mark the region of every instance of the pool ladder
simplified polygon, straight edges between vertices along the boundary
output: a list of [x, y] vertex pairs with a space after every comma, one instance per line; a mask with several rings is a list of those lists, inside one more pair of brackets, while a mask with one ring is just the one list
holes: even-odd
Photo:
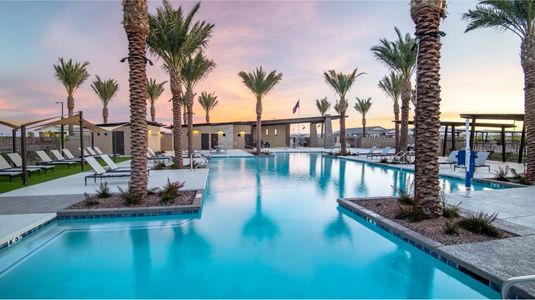
[[502, 299], [509, 299], [508, 297], [509, 291], [514, 284], [520, 283], [524, 283], [528, 282], [535, 281], [535, 275], [525, 275], [527, 276], [523, 276], [513, 277], [505, 281], [502, 287]]

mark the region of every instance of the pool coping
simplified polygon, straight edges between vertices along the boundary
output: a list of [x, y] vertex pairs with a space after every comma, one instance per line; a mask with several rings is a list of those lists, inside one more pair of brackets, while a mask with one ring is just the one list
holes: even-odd
[[162, 215], [191, 214], [198, 213], [202, 210], [204, 189], [187, 190], [189, 191], [196, 191], [192, 205], [153, 206], [149, 207], [114, 208], [86, 209], [65, 209], [57, 212], [57, 220], [63, 220], [88, 219], [99, 218], [111, 218], [132, 217], [155, 216]]
[[[481, 269], [477, 266], [460, 258], [454, 256], [442, 250], [441, 247], [448, 246], [431, 239], [413, 230], [380, 215], [353, 202], [354, 198], [347, 198], [343, 199], [337, 199], [339, 205], [367, 221], [388, 232], [436, 259], [437, 259], [485, 284], [497, 292], [501, 293], [501, 288], [503, 284], [507, 279], [498, 277]], [[513, 299], [518, 298], [530, 299], [535, 298], [535, 294], [533, 294], [522, 287], [513, 286], [510, 291], [509, 297]], [[391, 197], [365, 197], [357, 199], [362, 200], [385, 199]]]
[[57, 220], [57, 216], [51, 214], [51, 216], [43, 218], [21, 229], [11, 233], [5, 238], [0, 241], [0, 250], [3, 250], [14, 245], [31, 234], [49, 225]]

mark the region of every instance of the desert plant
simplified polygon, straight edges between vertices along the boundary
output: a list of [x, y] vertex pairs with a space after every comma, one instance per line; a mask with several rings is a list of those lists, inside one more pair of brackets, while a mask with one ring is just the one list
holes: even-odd
[[99, 203], [94, 197], [87, 193], [84, 193], [85, 200], [83, 202], [86, 207], [89, 207], [94, 206], [99, 204]]
[[471, 232], [478, 234], [482, 234], [487, 235], [493, 237], [499, 237], [500, 233], [498, 229], [492, 224], [497, 218], [497, 213], [489, 214], [481, 211], [475, 215], [462, 220], [458, 222], [459, 226]]
[[510, 170], [509, 166], [507, 166], [504, 168], [503, 168], [500, 166], [499, 166], [497, 171], [494, 171], [493, 174], [495, 175], [495, 179], [499, 181], [509, 181], [508, 175]]
[[130, 184], [130, 182], [127, 187], [124, 191], [121, 187], [118, 187], [119, 191], [119, 195], [120, 197], [123, 201], [125, 205], [133, 205], [138, 204], [141, 200], [141, 194], [137, 193], [131, 189]]
[[186, 182], [171, 182], [168, 178], [166, 186], [165, 184], [160, 191], [160, 196], [162, 201], [164, 202], [168, 202], [175, 199], [178, 195], [180, 191], [184, 186]]
[[450, 206], [446, 205], [446, 193], [443, 191], [441, 191], [440, 196], [442, 201], [443, 211], [443, 217], [450, 219], [452, 218], [456, 218], [460, 216], [459, 213], [460, 209], [459, 206], [460, 206], [462, 202], [461, 202], [454, 206]]
[[160, 161], [156, 162], [155, 163], [153, 169], [156, 170], [161, 170], [165, 168], [166, 166], [164, 162]]
[[96, 194], [98, 198], [108, 198], [112, 195], [107, 183], [108, 182], [101, 182], [99, 188], [96, 190]]
[[378, 162], [383, 163], [388, 163], [389, 162], [388, 159], [383, 157], [384, 158], [380, 158], [382, 159]]
[[407, 188], [403, 188], [399, 187], [400, 188], [395, 188], [393, 187], [395, 191], [398, 196], [398, 202], [404, 205], [413, 205], [415, 204], [414, 200], [412, 196], [412, 193], [414, 185], [414, 181], [411, 181], [407, 180], [406, 184]]
[[399, 210], [395, 217], [397, 219], [406, 220], [411, 223], [423, 221], [426, 217], [422, 210], [415, 205], [410, 206], [404, 208], [403, 206], [399, 205], [398, 204]]
[[458, 229], [459, 229], [459, 225], [456, 223], [454, 223], [446, 222], [444, 226], [444, 233], [448, 235], [457, 235], [459, 234]]
[[516, 169], [512, 168], [510, 170], [513, 177], [518, 183], [526, 185], [530, 185], [531, 184], [526, 173], [516, 171]]

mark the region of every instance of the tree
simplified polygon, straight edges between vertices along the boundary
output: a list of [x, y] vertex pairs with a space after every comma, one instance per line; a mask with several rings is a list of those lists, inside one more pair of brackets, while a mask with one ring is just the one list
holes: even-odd
[[363, 98], [356, 97], [357, 102], [356, 102], [354, 107], [362, 116], [363, 134], [363, 138], [366, 137], [366, 116], [370, 109], [372, 105], [372, 98], [370, 97], [365, 99]]
[[[316, 106], [322, 117], [323, 116], [324, 116], [331, 106], [331, 104], [327, 99], [327, 97], [325, 97], [321, 99], [316, 99]], [[324, 121], [321, 125], [321, 135], [323, 138], [324, 134]]]
[[399, 102], [400, 96], [402, 92], [403, 86], [402, 76], [392, 71], [389, 75], [382, 78], [379, 82], [378, 87], [384, 91], [386, 95], [392, 99], [394, 104], [393, 109], [394, 113], [395, 127], [395, 137], [396, 153], [399, 153], [401, 151], [399, 143], [400, 135], [400, 128], [399, 119], [400, 109]]
[[188, 151], [188, 155], [192, 156], [193, 152], [193, 107], [195, 94], [194, 93], [194, 89], [197, 83], [207, 76], [216, 66], [215, 62], [209, 59], [199, 51], [195, 55], [188, 58], [182, 68], [181, 73], [185, 88], [184, 103], [186, 104], [187, 118], [187, 123]]
[[483, 28], [493, 28], [504, 31], [510, 31], [521, 39], [520, 55], [521, 64], [524, 74], [524, 110], [525, 114], [524, 121], [526, 126], [527, 164], [527, 169], [526, 173], [531, 183], [535, 181], [535, 4], [533, 0], [512, 0], [508, 1], [489, 0], [485, 1], [480, 1], [474, 10], [470, 10], [463, 15], [463, 19], [469, 22], [465, 32]]
[[187, 59], [202, 48], [206, 46], [214, 25], [203, 21], [198, 21], [192, 24], [193, 18], [200, 8], [200, 3], [196, 3], [190, 11], [185, 16], [181, 7], [175, 10], [168, 1], [164, 0], [163, 7], [157, 9], [156, 13], [149, 16], [149, 22], [151, 30], [147, 40], [150, 52], [162, 59], [163, 63], [163, 68], [169, 73], [172, 98], [173, 126], [172, 132], [173, 136], [173, 143], [175, 154], [173, 161], [177, 168], [183, 168], [182, 145], [182, 109], [183, 101], [182, 88], [183, 80], [181, 76], [181, 71]]
[[108, 123], [108, 115], [109, 117], [108, 109], [108, 105], [112, 98], [117, 92], [119, 87], [117, 81], [113, 79], [102, 80], [97, 74], [96, 79], [91, 85], [92, 89], [97, 95], [101, 101], [103, 105], [102, 115], [104, 124]]
[[408, 33], [403, 36], [398, 28], [394, 27], [397, 36], [397, 40], [392, 42], [385, 39], [381, 39], [378, 45], [371, 48], [371, 50], [377, 59], [403, 78], [403, 86], [401, 94], [401, 120], [399, 145], [400, 151], [406, 151], [408, 143], [408, 128], [410, 105], [411, 92], [412, 88], [411, 82], [411, 78], [415, 70], [416, 58], [416, 54], [414, 50], [415, 44], [415, 39]]
[[253, 93], [256, 98], [256, 154], [261, 155], [261, 149], [262, 135], [261, 126], [262, 104], [263, 99], [274, 87], [282, 79], [283, 73], [278, 73], [275, 69], [268, 74], [260, 67], [251, 72], [247, 73], [243, 71], [238, 74], [245, 86]]
[[[85, 82], [89, 76], [87, 69], [89, 62], [86, 61], [82, 63], [74, 62], [70, 59], [65, 62], [63, 58], [59, 58], [59, 63], [53, 65], [55, 72], [55, 76], [58, 80], [62, 82], [68, 94], [67, 98], [67, 102], [68, 116], [73, 116], [74, 112], [75, 105], [74, 100], [74, 94], [79, 87]], [[73, 125], [69, 125], [68, 128], [69, 135], [74, 135], [74, 130]]]
[[348, 74], [340, 73], [335, 72], [337, 71], [331, 70], [323, 73], [324, 77], [326, 81], [334, 90], [338, 95], [340, 99], [336, 102], [335, 106], [335, 110], [341, 115], [340, 120], [340, 134], [341, 154], [344, 155], [347, 153], [346, 140], [346, 127], [345, 125], [346, 111], [348, 107], [348, 102], [346, 99], [346, 95], [353, 85], [356, 79], [360, 76], [367, 73], [358, 73], [358, 67]]
[[151, 121], [156, 123], [156, 116], [155, 103], [159, 97], [160, 97], [164, 90], [164, 86], [167, 81], [164, 81], [159, 83], [154, 79], [150, 78], [147, 83], [147, 99], [149, 100], [150, 106]]
[[146, 98], [147, 92], [146, 85], [147, 81], [146, 70], [146, 41], [149, 30], [147, 0], [123, 0], [123, 25], [127, 36], [128, 44], [129, 84], [130, 100], [131, 144], [131, 152], [132, 156], [131, 165], [131, 176], [130, 187], [131, 191], [139, 195], [140, 197], [146, 195], [148, 182], [147, 173], [147, 143]]
[[210, 93], [204, 92], [204, 90], [198, 98], [198, 101], [201, 106], [204, 110], [206, 115], [205, 120], [206, 118], [206, 123], [210, 123], [210, 111], [214, 109], [217, 104], [218, 104], [217, 97], [214, 92]]
[[415, 201], [418, 207], [427, 217], [432, 218], [441, 217], [443, 208], [440, 196], [439, 171], [438, 155], [440, 120], [440, 52], [441, 48], [440, 31], [441, 20], [445, 15], [445, 0], [411, 0], [411, 15], [416, 27], [415, 35], [419, 38], [418, 51], [418, 61], [416, 81], [417, 101], [416, 100], [415, 149]]

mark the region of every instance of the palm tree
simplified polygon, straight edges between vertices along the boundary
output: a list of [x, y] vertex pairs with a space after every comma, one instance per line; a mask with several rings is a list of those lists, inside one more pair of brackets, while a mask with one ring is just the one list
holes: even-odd
[[194, 93], [194, 89], [197, 83], [207, 76], [209, 72], [211, 72], [216, 65], [214, 61], [210, 60], [199, 51], [195, 55], [188, 58], [185, 63], [181, 71], [181, 74], [185, 87], [184, 103], [186, 104], [187, 118], [188, 118], [187, 122], [188, 152], [189, 156], [193, 154], [193, 107], [195, 94]]
[[346, 154], [346, 129], [345, 125], [346, 111], [348, 107], [348, 101], [346, 100], [346, 96], [348, 92], [351, 88], [357, 78], [362, 75], [367, 73], [358, 73], [358, 67], [353, 72], [346, 74], [342, 73], [338, 73], [332, 69], [328, 71], [323, 74], [326, 81], [335, 91], [338, 95], [340, 99], [336, 101], [335, 110], [341, 115], [340, 120], [340, 135], [341, 153], [342, 155]]
[[214, 92], [210, 93], [204, 92], [204, 90], [198, 98], [198, 101], [201, 106], [204, 110], [206, 115], [205, 120], [206, 118], [206, 123], [210, 123], [210, 111], [214, 109], [217, 104], [218, 104], [217, 97]]
[[158, 83], [155, 79], [151, 78], [150, 78], [147, 83], [147, 97], [149, 101], [150, 105], [151, 122], [155, 122], [156, 120], [156, 116], [155, 103], [159, 97], [160, 97], [164, 90], [164, 86], [167, 81], [165, 81]]
[[[321, 99], [316, 99], [316, 106], [322, 117], [323, 116], [324, 116], [331, 106], [331, 104], [327, 99], [327, 97], [325, 97]], [[321, 137], [325, 136], [324, 135], [324, 121], [321, 125]]]
[[395, 72], [391, 72], [388, 76], [383, 77], [379, 82], [378, 87], [384, 91], [388, 97], [389, 97], [393, 100], [394, 104], [393, 111], [394, 109], [395, 131], [395, 137], [396, 153], [400, 152], [401, 150], [399, 146], [400, 132], [399, 118], [400, 110], [399, 101], [403, 86], [403, 81], [401, 76]]
[[100, 99], [103, 105], [102, 115], [104, 124], [108, 123], [108, 105], [112, 98], [117, 92], [119, 87], [117, 81], [113, 79], [102, 80], [97, 74], [96, 79], [91, 85], [92, 88], [97, 95]]
[[411, 15], [416, 27], [415, 36], [419, 37], [418, 52], [418, 61], [416, 81], [417, 101], [416, 100], [415, 149], [415, 200], [418, 206], [427, 217], [433, 218], [441, 216], [443, 208], [440, 198], [439, 169], [438, 159], [440, 116], [440, 52], [441, 48], [440, 31], [441, 20], [445, 15], [445, 0], [411, 0]]
[[146, 40], [149, 32], [148, 9], [146, 0], [123, 0], [123, 25], [127, 36], [128, 44], [129, 84], [130, 97], [131, 149], [132, 158], [131, 163], [131, 176], [130, 187], [133, 192], [141, 196], [146, 195], [148, 179], [147, 176], [147, 138], [146, 105], [147, 88], [146, 87], [147, 80], [146, 71]]
[[365, 99], [363, 98], [356, 97], [357, 102], [356, 102], [354, 107], [362, 116], [363, 134], [363, 138], [366, 137], [366, 116], [372, 105], [372, 98], [370, 97]]
[[[54, 65], [53, 66], [55, 70], [55, 76], [58, 80], [62, 82], [68, 94], [67, 98], [67, 102], [68, 116], [73, 116], [75, 104], [74, 103], [74, 94], [78, 88], [89, 76], [87, 69], [89, 62], [86, 61], [82, 63], [74, 62], [70, 59], [65, 62], [63, 58], [59, 58], [59, 63]], [[74, 129], [72, 124], [68, 126], [69, 135], [74, 135]]]
[[183, 103], [182, 92], [182, 86], [183, 80], [181, 76], [181, 70], [189, 56], [206, 46], [214, 25], [203, 21], [199, 21], [192, 23], [195, 15], [200, 7], [200, 3], [196, 3], [190, 11], [185, 16], [181, 7], [175, 10], [168, 1], [164, 0], [162, 8], [158, 8], [155, 15], [149, 15], [149, 22], [151, 30], [147, 40], [150, 52], [160, 57], [163, 61], [163, 68], [169, 73], [170, 79], [170, 87], [172, 95], [173, 129], [172, 128], [174, 149], [175, 153], [174, 159], [174, 163], [177, 168], [183, 168], [182, 147], [182, 107]]
[[469, 21], [466, 32], [482, 28], [495, 28], [504, 31], [509, 31], [518, 36], [521, 40], [520, 54], [521, 64], [524, 74], [524, 108], [525, 114], [524, 121], [526, 125], [527, 135], [526, 143], [527, 147], [527, 169], [526, 174], [531, 182], [535, 182], [535, 71], [535, 53], [534, 49], [535, 39], [535, 4], [533, 0], [512, 0], [508, 1], [488, 0], [486, 1], [480, 1], [476, 8], [463, 15], [463, 19]]
[[401, 151], [406, 151], [408, 143], [408, 128], [411, 92], [412, 88], [411, 82], [411, 78], [415, 70], [416, 58], [416, 54], [413, 50], [415, 43], [415, 39], [408, 33], [403, 36], [398, 28], [394, 27], [397, 36], [397, 40], [393, 42], [386, 39], [381, 39], [378, 45], [371, 48], [371, 50], [376, 58], [402, 77], [404, 82], [401, 94], [401, 119], [399, 147]]
[[260, 67], [251, 72], [247, 73], [243, 71], [238, 74], [242, 81], [245, 86], [255, 95], [256, 99], [256, 116], [257, 114], [256, 123], [256, 154], [259, 155], [261, 154], [261, 143], [262, 137], [261, 132], [262, 100], [274, 87], [282, 78], [283, 74], [281, 73], [277, 73], [275, 69], [268, 74], [264, 71], [261, 66]]

